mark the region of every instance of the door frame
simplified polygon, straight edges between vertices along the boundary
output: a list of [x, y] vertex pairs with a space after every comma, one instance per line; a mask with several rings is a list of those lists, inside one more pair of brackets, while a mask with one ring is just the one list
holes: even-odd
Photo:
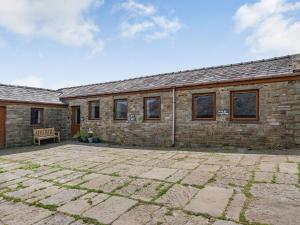
[[4, 106], [0, 105], [0, 108], [4, 109], [4, 132], [3, 133], [4, 137], [3, 141], [4, 139], [4, 143], [3, 147], [6, 148], [7, 145], [6, 140], [6, 106]]
[[[71, 106], [71, 133], [72, 137], [74, 135], [73, 132], [73, 126], [75, 125], [80, 125], [79, 126], [79, 132], [81, 128], [81, 107], [79, 106]], [[75, 120], [76, 120], [74, 113], [75, 109], [79, 109], [80, 111], [80, 123], [78, 124], [77, 123], [75, 124]]]

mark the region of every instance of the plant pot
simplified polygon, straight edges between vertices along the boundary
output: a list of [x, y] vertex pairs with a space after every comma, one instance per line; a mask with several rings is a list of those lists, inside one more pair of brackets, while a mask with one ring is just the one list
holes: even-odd
[[91, 143], [93, 143], [93, 138], [88, 138], [88, 142]]

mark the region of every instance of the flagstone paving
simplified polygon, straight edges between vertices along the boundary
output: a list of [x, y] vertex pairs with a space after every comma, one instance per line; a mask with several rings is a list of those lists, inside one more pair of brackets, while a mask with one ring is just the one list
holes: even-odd
[[80, 225], [92, 224], [101, 225], [105, 224], [118, 225], [250, 225], [259, 224], [292, 225], [299, 224], [300, 218], [300, 155], [247, 154], [229, 153], [199, 152], [173, 150], [152, 150], [115, 148], [70, 144], [64, 144], [50, 147], [30, 147], [0, 151], [0, 224], [14, 225], [41, 224]]

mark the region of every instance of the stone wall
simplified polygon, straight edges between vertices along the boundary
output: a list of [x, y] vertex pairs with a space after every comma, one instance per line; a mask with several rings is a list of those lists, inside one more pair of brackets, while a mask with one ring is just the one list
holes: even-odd
[[[176, 130], [176, 140], [178, 145], [183, 146], [212, 145], [229, 145], [254, 148], [288, 148], [295, 147], [296, 144], [300, 144], [299, 139], [300, 132], [299, 128], [300, 102], [300, 81], [292, 81], [288, 82], [263, 84], [244, 86], [236, 86], [220, 88], [200, 89], [181, 91], [177, 93]], [[248, 89], [259, 89], [260, 114], [260, 118], [258, 122], [236, 122], [230, 121], [230, 114], [226, 115], [217, 113], [216, 121], [191, 121], [192, 107], [192, 93], [199, 93], [216, 92], [217, 111], [230, 111], [230, 91], [235, 90], [246, 90]]]
[[9, 147], [31, 145], [33, 142], [32, 135], [34, 127], [30, 124], [31, 114], [31, 108], [44, 108], [44, 128], [50, 127], [54, 127], [56, 130], [61, 132], [62, 141], [66, 139], [70, 136], [70, 131], [68, 119], [68, 112], [67, 108], [47, 107], [40, 106], [20, 105], [6, 105], [6, 146]]
[[[287, 81], [287, 82], [263, 84], [244, 86], [235, 86], [220, 88], [199, 89], [187, 90], [178, 90], [176, 93], [176, 142], [177, 146], [185, 146], [192, 147], [204, 145], [216, 145], [237, 146], [255, 148], [291, 148], [300, 145], [300, 81]], [[82, 119], [81, 130], [87, 130], [91, 127], [96, 134], [104, 141], [123, 144], [142, 145], [170, 146], [172, 141], [172, 91], [168, 91], [149, 94], [138, 94], [114, 96], [105, 96], [97, 98], [77, 99], [68, 101], [70, 106], [81, 106]], [[236, 122], [230, 121], [230, 115], [225, 115], [217, 114], [216, 121], [192, 121], [192, 93], [199, 93], [216, 92], [217, 111], [229, 111], [230, 105], [230, 90], [246, 90], [248, 89], [259, 89], [260, 99], [260, 120], [257, 122]], [[161, 96], [162, 110], [162, 117], [160, 121], [143, 121], [143, 98], [148, 96]], [[128, 98], [128, 117], [136, 119], [125, 121], [115, 121], [113, 118], [113, 99], [121, 99]], [[88, 101], [100, 100], [100, 120], [88, 120]]]
[[[161, 92], [153, 94], [139, 94], [115, 96], [107, 96], [99, 98], [80, 99], [69, 101], [70, 106], [80, 106], [82, 118], [81, 129], [86, 131], [90, 128], [103, 140], [107, 142], [135, 145], [162, 145], [167, 146], [171, 145], [172, 131], [172, 94], [169, 92]], [[143, 110], [143, 98], [150, 96], [161, 96], [161, 121], [144, 121]], [[127, 121], [116, 121], [113, 117], [113, 109], [114, 99], [128, 99], [128, 115], [130, 119]], [[100, 100], [100, 120], [88, 120], [88, 101], [92, 101], [95, 100]]]

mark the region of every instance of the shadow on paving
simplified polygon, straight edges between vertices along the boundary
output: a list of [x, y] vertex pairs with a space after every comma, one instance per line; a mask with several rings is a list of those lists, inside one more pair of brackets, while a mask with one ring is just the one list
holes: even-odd
[[173, 147], [151, 146], [147, 146], [125, 145], [120, 145], [112, 143], [102, 143], [96, 144], [82, 143], [74, 141], [64, 141], [60, 143], [49, 142], [39, 146], [29, 146], [0, 149], [0, 156], [26, 152], [31, 152], [48, 149], [55, 148], [59, 146], [63, 146], [68, 144], [77, 145], [97, 147], [106, 147], [120, 149], [150, 150], [167, 151], [186, 151], [193, 152], [230, 153], [235, 154], [233, 153], [240, 154], [255, 154], [278, 155], [300, 155], [300, 148], [286, 149], [250, 149], [231, 146], [221, 146], [209, 147], [205, 146], [199, 147]]

